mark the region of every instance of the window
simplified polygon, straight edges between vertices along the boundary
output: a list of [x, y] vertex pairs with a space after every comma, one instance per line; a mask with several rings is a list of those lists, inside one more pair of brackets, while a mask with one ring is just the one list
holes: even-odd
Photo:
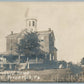
[[44, 41], [44, 37], [42, 35], [41, 40], [42, 41]]
[[33, 20], [32, 25], [33, 26], [35, 26], [35, 22]]
[[29, 21], [29, 26], [31, 26], [31, 21]]

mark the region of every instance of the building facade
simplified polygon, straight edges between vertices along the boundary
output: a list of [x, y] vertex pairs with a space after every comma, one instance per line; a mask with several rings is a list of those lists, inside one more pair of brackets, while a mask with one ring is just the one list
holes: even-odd
[[22, 38], [24, 37], [25, 31], [32, 32], [30, 31], [35, 32], [36, 32], [38, 36], [39, 40], [39, 42], [42, 47], [40, 47], [40, 49], [49, 54], [47, 54], [47, 59], [50, 61], [57, 61], [57, 49], [56, 49], [54, 44], [55, 40], [55, 38], [53, 30], [52, 31], [49, 27], [49, 30], [45, 31], [38, 31], [36, 27], [37, 27], [37, 20], [35, 19], [26, 19], [26, 28], [19, 33], [15, 33], [11, 32], [11, 34], [6, 37], [6, 50], [8, 54], [10, 54], [17, 55], [18, 53], [16, 51], [17, 45], [16, 45], [21, 39]]

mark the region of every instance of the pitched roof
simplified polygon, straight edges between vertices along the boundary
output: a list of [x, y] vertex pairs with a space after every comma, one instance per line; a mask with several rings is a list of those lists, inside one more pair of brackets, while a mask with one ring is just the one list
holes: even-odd
[[[8, 38], [13, 37], [11, 38], [16, 37], [17, 37], [24, 33], [27, 29], [25, 29], [23, 30], [19, 33], [16, 33], [10, 34], [7, 36], [5, 37]], [[54, 32], [51, 30], [50, 31], [48, 30], [44, 31], [37, 31], [38, 34], [49, 34]]]
[[37, 33], [44, 33], [49, 34], [53, 31], [51, 30], [52, 31], [47, 30], [45, 31], [37, 31]]
[[7, 36], [6, 37], [6, 38], [13, 37], [11, 38], [18, 36], [20, 34], [18, 33], [13, 33], [15, 34], [10, 34]]

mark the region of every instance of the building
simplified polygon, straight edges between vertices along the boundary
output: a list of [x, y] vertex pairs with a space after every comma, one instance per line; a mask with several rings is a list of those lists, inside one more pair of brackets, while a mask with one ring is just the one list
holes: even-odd
[[[17, 70], [18, 68], [18, 70], [31, 69], [46, 69], [57, 68], [57, 49], [56, 49], [54, 44], [55, 40], [55, 38], [53, 30], [52, 31], [50, 27], [48, 30], [44, 31], [38, 31], [37, 28], [37, 20], [32, 18], [28, 19], [30, 18], [26, 19], [26, 28], [19, 33], [13, 33], [13, 31], [7, 36], [6, 37], [6, 52], [0, 55], [0, 59], [3, 59], [2, 62], [0, 62], [1, 69], [10, 70], [15, 70], [13, 69]], [[25, 31], [30, 32], [35, 32], [37, 33], [40, 45], [41, 45], [40, 48], [44, 53], [45, 51], [45, 53], [44, 57], [46, 58], [39, 59], [37, 56], [35, 59], [31, 58], [32, 59], [24, 58], [27, 56], [19, 55], [16, 51], [17, 47], [17, 43], [19, 43], [22, 38], [23, 38], [25, 33], [27, 32]], [[5, 61], [5, 62], [3, 61], [4, 59]], [[22, 62], [23, 61], [25, 62]]]
[[43, 46], [39, 48], [42, 48], [40, 49], [46, 52], [47, 54], [48, 52], [48, 60], [53, 61], [51, 60], [57, 61], [57, 50], [54, 45], [55, 39], [55, 35], [54, 37], [53, 29], [52, 31], [49, 27], [49, 30], [45, 31], [37, 31], [37, 27], [36, 29], [37, 24], [37, 20], [35, 19], [26, 19], [26, 28], [22, 31], [19, 33], [15, 33], [11, 32], [11, 34], [6, 37], [6, 47], [7, 53], [15, 55], [17, 55], [16, 49], [17, 47], [16, 43], [20, 41], [21, 38], [23, 38], [25, 31], [30, 31], [28, 32], [34, 31], [32, 32], [37, 32], [39, 40], [40, 40], [40, 45], [41, 45]]

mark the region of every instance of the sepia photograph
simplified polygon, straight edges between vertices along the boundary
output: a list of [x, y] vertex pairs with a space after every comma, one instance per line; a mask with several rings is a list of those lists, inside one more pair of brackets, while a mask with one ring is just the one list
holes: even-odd
[[64, 82], [71, 83], [84, 82], [84, 2], [26, 2], [22, 1], [24, 2], [0, 2], [0, 82], [4, 82], [5, 83], [9, 82], [12, 83], [12, 82], [17, 83], [22, 83], [20, 82], [27, 83], [66, 83]]

